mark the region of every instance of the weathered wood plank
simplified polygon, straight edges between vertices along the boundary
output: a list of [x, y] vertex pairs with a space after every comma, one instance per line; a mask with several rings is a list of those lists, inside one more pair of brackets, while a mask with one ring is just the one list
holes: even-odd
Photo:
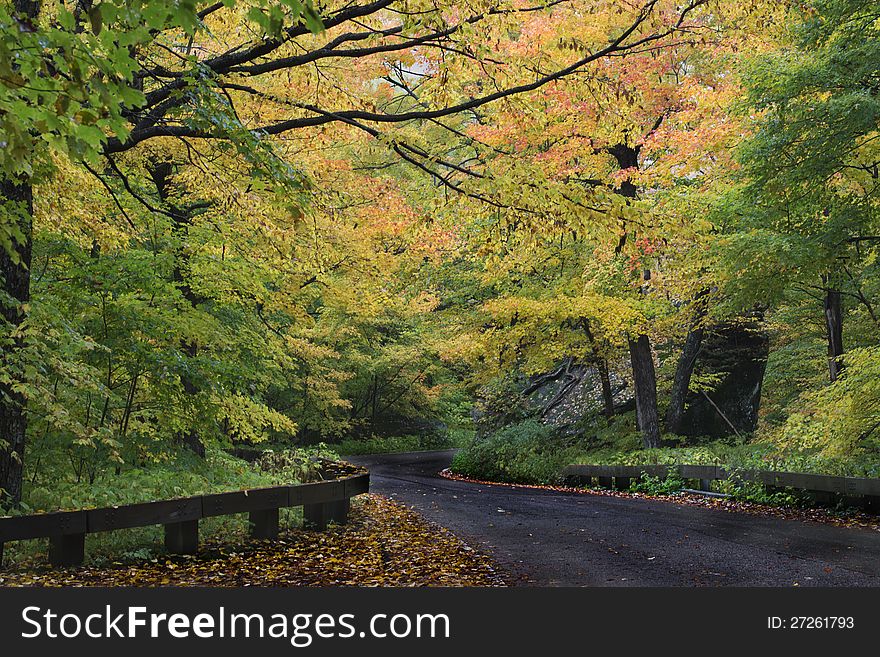
[[198, 520], [202, 514], [202, 496], [183, 498], [121, 506], [101, 508], [87, 511], [87, 529], [88, 533], [162, 524], [176, 523], [185, 521]]
[[201, 496], [202, 504], [202, 517], [210, 517], [289, 506], [289, 494], [290, 486], [277, 486], [272, 487], [205, 495]]
[[15, 540], [24, 540], [68, 534], [86, 533], [86, 511], [65, 511], [40, 514], [36, 514], [21, 516], [8, 516], [0, 517], [0, 543]]
[[717, 467], [713, 465], [680, 465], [678, 468], [679, 475], [684, 479], [717, 479]]
[[296, 506], [321, 503], [335, 500], [344, 497], [345, 489], [345, 485], [343, 481], [339, 480], [330, 480], [313, 483], [295, 485], [289, 487], [289, 506]]
[[360, 494], [369, 492], [369, 473], [363, 473], [342, 479], [344, 486], [344, 498], [350, 498]]

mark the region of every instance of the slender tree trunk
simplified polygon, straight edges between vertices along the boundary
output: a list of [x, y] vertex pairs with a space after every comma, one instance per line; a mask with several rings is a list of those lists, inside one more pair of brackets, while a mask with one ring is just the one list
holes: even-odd
[[373, 374], [372, 394], [371, 405], [371, 419], [370, 424], [372, 430], [375, 434], [376, 428], [377, 406], [378, 402], [378, 375]]
[[20, 388], [24, 381], [21, 364], [17, 360], [26, 344], [19, 331], [27, 317], [26, 305], [30, 299], [30, 272], [32, 241], [33, 192], [31, 183], [1, 179], [0, 184], [0, 203], [4, 204], [3, 221], [16, 221], [23, 240], [9, 244], [9, 250], [0, 245], [0, 274], [6, 299], [0, 301], [4, 323], [4, 347], [2, 357], [2, 368], [7, 374], [8, 380], [0, 384], [0, 506], [17, 506], [21, 500], [27, 424], [26, 399]]
[[673, 433], [680, 433], [683, 423], [685, 404], [694, 367], [702, 343], [704, 330], [700, 325], [689, 331], [675, 370], [670, 396], [670, 400], [665, 419], [665, 425], [667, 430]]
[[635, 340], [629, 339], [629, 348], [633, 374], [638, 429], [642, 432], [644, 448], [656, 448], [660, 446], [660, 436], [656, 389], [656, 376], [650, 342], [647, 335], [641, 334]]
[[614, 402], [607, 359], [602, 354], [597, 345], [588, 320], [582, 317], [580, 323], [592, 347], [594, 361], [599, 375], [604, 409], [603, 413], [608, 418], [613, 417], [615, 413], [614, 408]]
[[615, 416], [614, 401], [607, 359], [599, 357], [597, 361], [597, 368], [599, 375], [601, 386], [601, 390], [604, 408], [604, 415], [608, 418]]
[[678, 361], [674, 375], [668, 408], [665, 419], [665, 428], [672, 433], [681, 433], [685, 404], [696, 360], [701, 348], [704, 332], [703, 323], [706, 313], [705, 297], [708, 291], [703, 291], [696, 295], [694, 315]]
[[844, 366], [841, 358], [844, 353], [842, 334], [843, 330], [842, 323], [841, 294], [839, 290], [828, 288], [824, 300], [824, 312], [827, 336], [829, 377], [831, 382], [836, 381], [842, 371]]
[[[197, 430], [192, 428], [183, 432], [179, 436], [180, 442], [198, 456], [204, 458], [206, 454], [205, 447]], [[199, 392], [199, 388], [188, 375], [181, 375], [181, 382], [185, 393], [189, 396], [194, 396]], [[194, 359], [198, 352], [198, 346], [194, 343], [184, 341], [181, 345], [183, 351], [190, 360]]]
[[[192, 221], [189, 213], [171, 203], [171, 189], [174, 166], [170, 161], [151, 162], [148, 171], [156, 187], [159, 196], [169, 209], [173, 221], [172, 230], [176, 239], [172, 277], [184, 297], [194, 309], [202, 300], [193, 291], [187, 280], [187, 272], [189, 268], [189, 255], [186, 248], [189, 227]], [[204, 457], [206, 453], [204, 443], [195, 427], [178, 434], [179, 442], [200, 457]], [[191, 398], [198, 394], [200, 388], [188, 373], [182, 373], [180, 377], [184, 393]], [[188, 360], [194, 360], [198, 353], [198, 344], [183, 339], [180, 344], [181, 350]]]

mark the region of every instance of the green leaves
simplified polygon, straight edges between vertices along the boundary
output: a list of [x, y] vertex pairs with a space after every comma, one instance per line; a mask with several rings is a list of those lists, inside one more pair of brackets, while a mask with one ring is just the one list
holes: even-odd
[[282, 0], [278, 2], [273, 2], [269, 0], [260, 0], [249, 8], [247, 18], [255, 23], [268, 35], [277, 38], [282, 37], [282, 28], [286, 26], [302, 24], [311, 32], [316, 33], [323, 31], [324, 27], [320, 14], [313, 5], [311, 0]]
[[63, 153], [77, 159], [94, 160], [109, 135], [125, 140], [129, 131], [126, 113], [143, 102], [144, 96], [133, 80], [139, 65], [135, 58], [137, 51], [151, 44], [161, 31], [179, 29], [191, 35], [198, 25], [194, 1], [170, 0], [127, 2], [120, 0], [105, 0], [78, 17], [60, 2], [53, 8], [56, 20], [39, 20], [35, 31], [21, 30], [7, 8], [0, 8], [0, 130], [3, 135], [3, 147], [0, 151], [0, 174], [6, 176], [33, 175], [49, 163], [52, 150]]
[[21, 262], [21, 256], [17, 247], [26, 243], [27, 237], [25, 233], [29, 230], [31, 220], [25, 203], [4, 199], [0, 203], [0, 248], [5, 249], [12, 262], [17, 265]]

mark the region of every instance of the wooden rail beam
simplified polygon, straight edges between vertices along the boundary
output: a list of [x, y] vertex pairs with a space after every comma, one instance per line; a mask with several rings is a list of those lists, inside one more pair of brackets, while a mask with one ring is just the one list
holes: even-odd
[[279, 532], [280, 507], [304, 506], [304, 526], [324, 530], [329, 523], [345, 524], [350, 508], [350, 497], [369, 491], [369, 474], [363, 473], [332, 480], [286, 486], [281, 486], [101, 508], [66, 512], [0, 517], [0, 566], [2, 562], [4, 542], [46, 537], [50, 539], [50, 563], [59, 566], [80, 565], [84, 559], [85, 534], [154, 525], [164, 525], [166, 550], [173, 553], [192, 554], [198, 550], [199, 522], [200, 518], [248, 512], [252, 538], [276, 539]]

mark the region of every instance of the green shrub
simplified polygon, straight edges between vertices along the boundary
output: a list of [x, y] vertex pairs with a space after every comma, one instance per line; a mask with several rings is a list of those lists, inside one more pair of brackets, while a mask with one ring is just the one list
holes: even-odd
[[766, 486], [758, 482], [730, 480], [722, 480], [717, 483], [719, 492], [729, 494], [735, 500], [782, 507], [803, 506], [809, 505], [809, 500], [803, 493], [792, 491], [769, 491]]
[[381, 437], [377, 436], [366, 438], [350, 438], [339, 443], [333, 447], [342, 455], [356, 455], [448, 449], [462, 446], [470, 441], [473, 436], [473, 431], [466, 429], [451, 429], [443, 432], [430, 432], [425, 434]]
[[679, 491], [685, 487], [685, 483], [677, 473], [673, 471], [668, 473], [665, 478], [642, 474], [640, 478], [632, 482], [630, 486], [630, 491], [651, 495], [668, 495]]
[[528, 420], [506, 427], [487, 437], [476, 439], [457, 453], [453, 460], [452, 471], [473, 478], [495, 481], [539, 484], [546, 483], [556, 483], [560, 480], [563, 467], [568, 464], [578, 451], [579, 446], [572, 445], [572, 439], [563, 439], [555, 435], [555, 429], [534, 419]]
[[864, 454], [847, 458], [823, 455], [816, 450], [782, 450], [770, 442], [749, 442], [717, 440], [700, 446], [678, 447], [668, 447], [646, 450], [639, 447], [629, 448], [605, 447], [597, 449], [588, 449], [576, 455], [572, 463], [623, 465], [675, 464], [720, 465], [730, 469], [774, 470], [843, 476], [878, 476], [880, 472], [880, 458]]

